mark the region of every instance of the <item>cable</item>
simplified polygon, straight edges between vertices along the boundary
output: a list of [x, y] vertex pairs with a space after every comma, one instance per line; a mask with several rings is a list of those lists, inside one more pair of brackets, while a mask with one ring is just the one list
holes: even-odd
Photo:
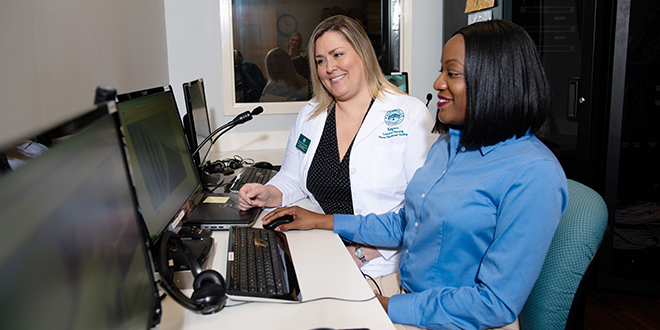
[[220, 160], [226, 168], [227, 168], [235, 170], [243, 167], [246, 165], [251, 165], [255, 163], [255, 161], [251, 158], [242, 158], [242, 157], [238, 155], [234, 155], [233, 158], [226, 158], [222, 160]]
[[365, 302], [370, 301], [378, 297], [375, 296], [377, 295], [372, 296], [372, 297], [364, 299], [350, 299], [334, 297], [321, 297], [303, 301], [299, 302], [301, 303], [305, 303], [314, 302], [322, 300], [333, 300], [347, 302]]
[[213, 188], [209, 190], [210, 193], [214, 193], [215, 190], [220, 187], [228, 185], [232, 183], [232, 181], [227, 181], [229, 182], [225, 182], [220, 184], [216, 184]]
[[614, 225], [613, 247], [616, 249], [627, 250], [632, 250], [660, 246], [660, 205], [655, 202], [650, 202], [642, 203], [638, 201], [639, 204], [616, 207]]
[[377, 289], [380, 295], [382, 296], [383, 294], [380, 288], [374, 279], [369, 275], [362, 272], [361, 272], [365, 278], [367, 277], [373, 282]]
[[[321, 297], [303, 301], [297, 302], [301, 304], [305, 303], [309, 303], [324, 300], [333, 300], [345, 302], [365, 302], [370, 301], [376, 298], [375, 294], [374, 296], [368, 298], [362, 299], [351, 299], [335, 297]], [[225, 308], [230, 307], [238, 306], [250, 303], [263, 303], [267, 304], [278, 303], [275, 299], [273, 302], [251, 301], [239, 301], [241, 302], [236, 304], [230, 305], [226, 305]], [[288, 301], [284, 302], [283, 300], [282, 304], [289, 304], [292, 303]], [[231, 300], [231, 298], [228, 299]]]

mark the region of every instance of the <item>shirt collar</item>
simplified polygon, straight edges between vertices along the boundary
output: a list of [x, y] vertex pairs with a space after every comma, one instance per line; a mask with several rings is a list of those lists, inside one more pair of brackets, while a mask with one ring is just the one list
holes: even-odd
[[[457, 150], [460, 146], [460, 141], [464, 133], [464, 131], [460, 129], [452, 128], [450, 126], [449, 130], [451, 145], [452, 150]], [[473, 150], [479, 150], [482, 156], [484, 156], [497, 148], [498, 146], [509, 143], [509, 142], [518, 138], [514, 134], [514, 136], [504, 141], [499, 142], [493, 145], [477, 147]], [[524, 137], [531, 135], [530, 131], [528, 130]]]

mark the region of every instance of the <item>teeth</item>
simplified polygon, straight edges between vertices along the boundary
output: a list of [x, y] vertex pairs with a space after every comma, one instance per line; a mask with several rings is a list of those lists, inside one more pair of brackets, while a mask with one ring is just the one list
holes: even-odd
[[343, 75], [329, 79], [332, 81], [333, 81], [333, 82], [338, 80], [344, 77], [345, 75], [345, 74]]

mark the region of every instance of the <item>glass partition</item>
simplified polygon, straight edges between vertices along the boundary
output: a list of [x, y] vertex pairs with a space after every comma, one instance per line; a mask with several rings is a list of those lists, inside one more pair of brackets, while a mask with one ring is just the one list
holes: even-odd
[[370, 39], [384, 72], [399, 71], [400, 65], [400, 48], [401, 0], [321, 0], [317, 1], [295, 0], [221, 0], [221, 23], [224, 81], [225, 114], [230, 115], [251, 109], [259, 103], [269, 103], [268, 113], [297, 113], [312, 94], [310, 78], [310, 66], [307, 54], [309, 39], [316, 25], [325, 18], [335, 15], [342, 14], [353, 18], [362, 24]]

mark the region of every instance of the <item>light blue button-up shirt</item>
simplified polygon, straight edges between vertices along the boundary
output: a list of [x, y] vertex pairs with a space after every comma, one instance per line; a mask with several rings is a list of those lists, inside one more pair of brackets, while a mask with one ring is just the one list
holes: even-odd
[[392, 296], [387, 307], [392, 322], [436, 329], [487, 329], [512, 323], [520, 312], [540, 272], [555, 230], [568, 202], [566, 178], [560, 164], [550, 150], [534, 136], [529, 134], [520, 138], [515, 137], [492, 146], [473, 148], [465, 147], [458, 144], [463, 131], [451, 129], [449, 134], [440, 136], [430, 150], [425, 165], [418, 170], [407, 187], [404, 208], [395, 213], [362, 216], [346, 215], [335, 215], [334, 231], [345, 238], [372, 246], [401, 247], [400, 270], [402, 287], [412, 293]]

